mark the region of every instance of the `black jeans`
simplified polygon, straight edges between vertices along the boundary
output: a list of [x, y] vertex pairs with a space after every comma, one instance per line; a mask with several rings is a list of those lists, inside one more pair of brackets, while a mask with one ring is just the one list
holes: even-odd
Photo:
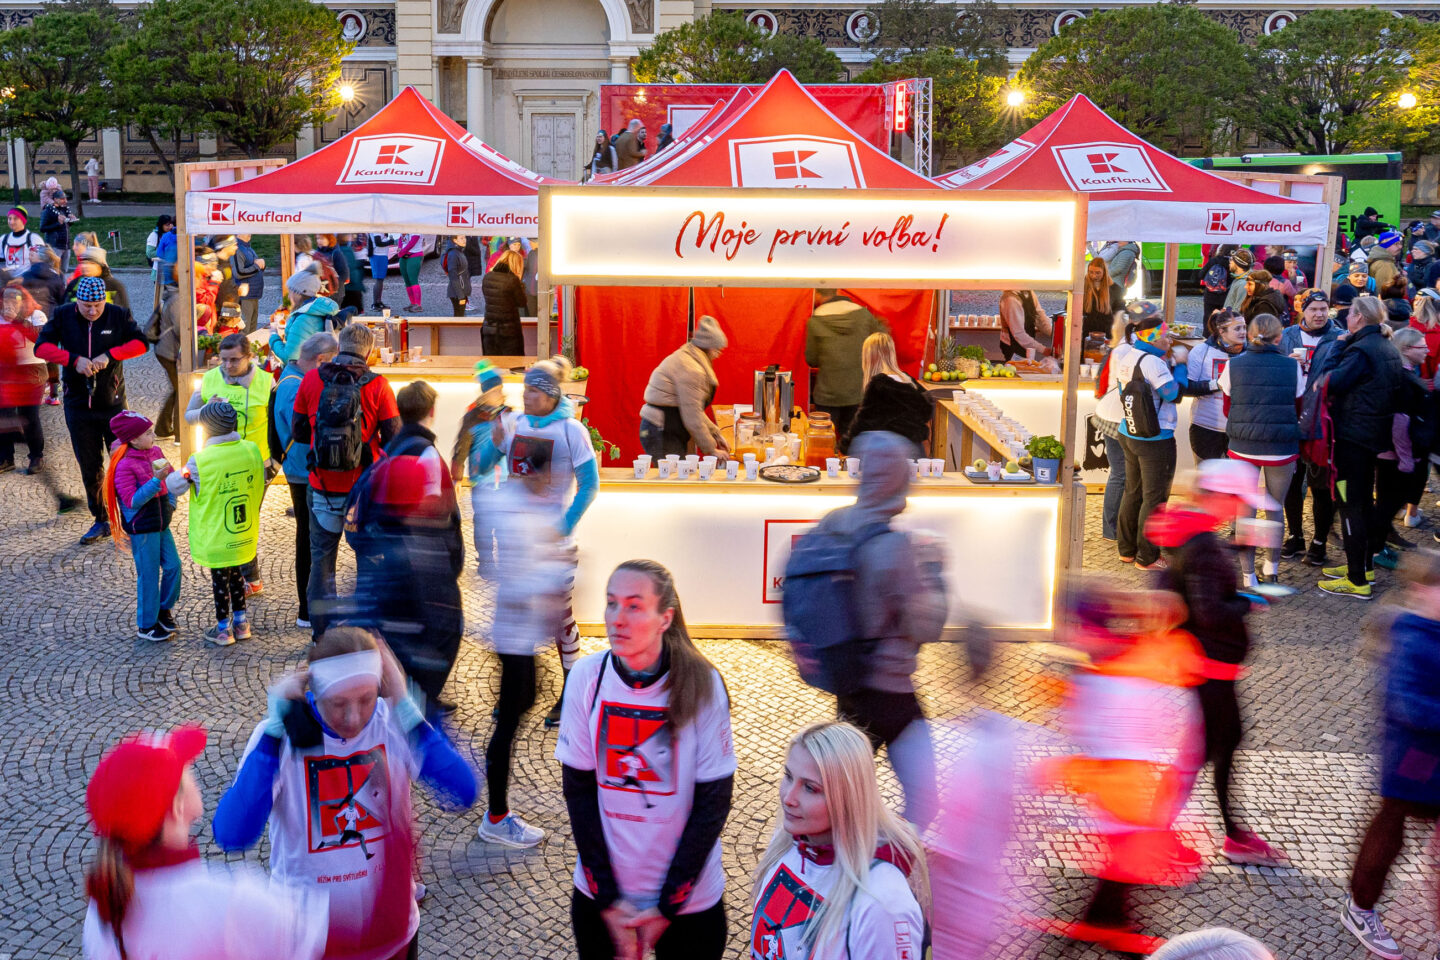
[[1228, 435], [1223, 431], [1218, 431], [1193, 423], [1189, 426], [1189, 442], [1194, 456], [1197, 462], [1209, 459], [1224, 459], [1228, 453]]
[[1405, 820], [1407, 816], [1432, 822], [1440, 816], [1440, 806], [1421, 804], [1389, 797], [1385, 797], [1379, 810], [1366, 831], [1350, 881], [1351, 896], [1356, 906], [1362, 909], [1373, 909], [1382, 893], [1389, 870], [1403, 846]]
[[501, 676], [496, 725], [486, 751], [486, 775], [489, 793], [489, 814], [501, 816], [508, 812], [508, 784], [514, 737], [522, 716], [534, 705], [536, 697], [536, 661], [533, 655], [499, 654], [501, 665]]
[[1314, 522], [1313, 542], [1325, 546], [1334, 523], [1335, 503], [1330, 491], [1329, 470], [1311, 463], [1302, 461], [1303, 470], [1298, 469], [1287, 492], [1284, 507], [1289, 537], [1303, 537], [1303, 513], [1305, 497], [1308, 491], [1312, 504], [1312, 518]]
[[177, 436], [179, 431], [178, 406], [178, 370], [177, 361], [157, 356], [156, 359], [165, 371], [170, 385], [170, 390], [162, 405], [155, 424], [156, 435], [163, 437]]
[[1417, 471], [1428, 472], [1428, 463], [1417, 463], [1414, 471], [1403, 473], [1397, 460], [1377, 459], [1377, 484], [1375, 513], [1377, 528], [1376, 536], [1381, 538], [1381, 548], [1390, 534], [1394, 532], [1393, 519], [1407, 502], [1412, 502], [1411, 495], [1414, 486], [1413, 473]]
[[1213, 778], [1216, 795], [1227, 837], [1236, 837], [1239, 831], [1232, 815], [1229, 798], [1234, 757], [1242, 738], [1242, 721], [1233, 680], [1209, 679], [1197, 688], [1204, 724], [1206, 759], [1213, 764]]
[[855, 416], [859, 409], [859, 405], [831, 406], [812, 402], [811, 407], [816, 411], [826, 413], [831, 416], [837, 438], [845, 436], [849, 431]]
[[85, 397], [80, 397], [79, 402], [71, 403], [67, 394], [64, 410], [72, 447], [84, 485], [88, 509], [96, 522], [108, 522], [108, 515], [101, 496], [100, 486], [105, 465], [106, 452], [115, 438], [109, 427], [110, 419], [121, 411], [123, 406], [105, 409], [93, 409], [84, 405]]
[[1373, 568], [1373, 555], [1383, 547], [1385, 539], [1384, 525], [1375, 511], [1374, 495], [1377, 467], [1376, 453], [1348, 441], [1337, 439], [1334, 448], [1334, 465], [1347, 564], [1347, 577], [1353, 585], [1362, 586], [1366, 583], [1366, 573]]
[[657, 462], [671, 453], [684, 457], [688, 451], [688, 444], [677, 436], [667, 432], [664, 428], [642, 418], [640, 422], [639, 433], [640, 444], [644, 453], [651, 456]]
[[1117, 548], [1121, 557], [1133, 557], [1138, 564], [1149, 565], [1159, 558], [1159, 548], [1143, 536], [1144, 525], [1154, 510], [1168, 499], [1176, 467], [1176, 444], [1173, 437], [1159, 440], [1137, 440], [1121, 434], [1120, 440], [1125, 458], [1126, 482], [1117, 520]]
[[[719, 960], [726, 946], [727, 926], [722, 899], [710, 908], [696, 913], [682, 914], [674, 919], [656, 943], [654, 953], [656, 960]], [[601, 913], [593, 900], [577, 889], [572, 891], [571, 918], [576, 941], [576, 954], [580, 960], [613, 960], [615, 954], [614, 945]]]
[[924, 719], [924, 714], [914, 693], [897, 693], [863, 689], [856, 692], [837, 696], [837, 718], [853, 724], [865, 733], [875, 751], [894, 742], [914, 720]]
[[467, 300], [454, 298], [452, 297], [450, 301], [452, 305], [452, 317], [461, 317], [465, 315]]
[[310, 518], [307, 499], [308, 491], [308, 483], [287, 483], [296, 520], [295, 550], [295, 576], [299, 605], [298, 619], [309, 620], [307, 591], [311, 562], [309, 522]]
[[0, 440], [0, 462], [13, 463], [16, 439], [22, 439], [28, 448], [30, 462], [39, 461], [44, 455], [44, 440], [38, 405], [21, 406], [0, 408]]

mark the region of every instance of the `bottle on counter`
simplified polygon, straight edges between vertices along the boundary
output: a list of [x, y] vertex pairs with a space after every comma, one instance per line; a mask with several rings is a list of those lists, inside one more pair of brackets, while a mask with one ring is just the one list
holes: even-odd
[[827, 458], [836, 457], [836, 436], [833, 421], [829, 414], [816, 411], [809, 414], [804, 441], [804, 464], [810, 466], [825, 467]]

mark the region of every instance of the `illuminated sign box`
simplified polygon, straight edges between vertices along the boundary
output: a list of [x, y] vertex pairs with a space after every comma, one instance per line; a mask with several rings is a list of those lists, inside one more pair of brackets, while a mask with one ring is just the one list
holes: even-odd
[[546, 241], [541, 247], [542, 267], [551, 283], [719, 285], [796, 287], [853, 284], [899, 287], [1031, 286], [1068, 289], [1072, 285], [1078, 230], [1083, 230], [1084, 198], [1071, 193], [1005, 192], [963, 198], [950, 191], [687, 188], [541, 187], [540, 203]]

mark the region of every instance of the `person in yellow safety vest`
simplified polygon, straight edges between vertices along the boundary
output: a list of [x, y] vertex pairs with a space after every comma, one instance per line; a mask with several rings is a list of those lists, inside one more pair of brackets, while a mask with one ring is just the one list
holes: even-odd
[[166, 477], [167, 490], [179, 496], [189, 492], [191, 499], [188, 527], [190, 552], [195, 563], [211, 570], [217, 624], [205, 634], [207, 641], [221, 647], [251, 637], [251, 627], [245, 611], [245, 581], [241, 570], [255, 559], [259, 533], [259, 514], [265, 483], [265, 463], [258, 446], [237, 433], [237, 411], [223, 398], [215, 398], [201, 408], [199, 419], [207, 436], [204, 447], [189, 459], [184, 470]]
[[[184, 414], [187, 423], [199, 424], [202, 407], [218, 396], [227, 400], [236, 413], [239, 432], [242, 438], [257, 445], [265, 462], [267, 482], [278, 470], [278, 464], [272, 461], [268, 446], [268, 410], [270, 397], [275, 384], [272, 375], [251, 360], [249, 343], [243, 333], [234, 333], [221, 340], [218, 351], [220, 364], [206, 372], [199, 387], [193, 393]], [[257, 556], [242, 569], [247, 597], [257, 595], [264, 591]]]

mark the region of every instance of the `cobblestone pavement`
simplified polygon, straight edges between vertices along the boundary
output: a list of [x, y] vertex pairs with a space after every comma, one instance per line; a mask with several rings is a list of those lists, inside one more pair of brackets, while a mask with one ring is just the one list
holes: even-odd
[[[83, 805], [83, 784], [105, 747], [126, 730], [199, 721], [211, 730], [211, 744], [196, 766], [209, 811], [233, 776], [243, 742], [263, 712], [266, 683], [299, 661], [308, 636], [296, 627], [288, 497], [270, 492], [262, 520], [265, 595], [251, 603], [256, 638], [217, 652], [199, 639], [211, 616], [208, 580], [187, 558], [177, 640], [155, 645], [134, 640], [132, 561], [106, 544], [81, 548], [76, 540], [90, 520], [82, 513], [59, 517], [33, 478], [0, 475], [0, 597], [0, 667], [3, 789], [0, 793], [0, 957], [39, 958], [79, 956], [83, 868], [92, 853]], [[1361, 830], [1376, 804], [1372, 793], [1375, 669], [1356, 652], [1364, 605], [1318, 595], [1309, 568], [1286, 564], [1281, 574], [1306, 590], [1258, 617], [1253, 671], [1242, 687], [1249, 734], [1238, 768], [1237, 802], [1250, 824], [1292, 855], [1294, 865], [1280, 870], [1230, 866], [1218, 856], [1219, 821], [1205, 773], [1184, 824], [1209, 865], [1199, 881], [1181, 890], [1143, 889], [1137, 910], [1152, 930], [1165, 935], [1216, 923], [1241, 927], [1266, 940], [1280, 957], [1360, 958], [1363, 952], [1338, 925], [1336, 913]], [[539, 721], [559, 685], [558, 662], [543, 655], [540, 705], [526, 717], [518, 737], [512, 803], [550, 836], [534, 851], [508, 851], [482, 844], [474, 837], [478, 813], [447, 815], [423, 800], [418, 808], [426, 850], [421, 870], [430, 892], [422, 907], [421, 956], [433, 958], [568, 957], [571, 953], [567, 912], [574, 852], [553, 759], [554, 738]], [[744, 956], [749, 873], [772, 827], [778, 772], [788, 735], [800, 724], [830, 716], [831, 705], [797, 681], [779, 645], [733, 640], [703, 643], [704, 649], [729, 680], [738, 764], [736, 802], [724, 835], [732, 957]], [[956, 726], [984, 705], [1053, 729], [1053, 714], [1037, 690], [1053, 653], [1045, 644], [1005, 644], [992, 677], [979, 687], [966, 686], [953, 647], [927, 649], [920, 674], [926, 710]], [[1027, 807], [1022, 838], [1010, 855], [1017, 882], [1006, 898], [1018, 908], [1069, 917], [1084, 904], [1090, 884], [1067, 864], [1066, 810]], [[454, 676], [454, 732], [462, 748], [480, 766], [498, 681], [495, 659], [483, 645], [489, 590], [469, 571], [462, 580], [471, 627]], [[1384, 901], [1389, 923], [1410, 958], [1431, 957], [1438, 937], [1424, 887], [1418, 830], [1414, 830]], [[997, 957], [1087, 957], [1101, 954], [1005, 926]], [[149, 356], [125, 364], [132, 405], [153, 416], [162, 395], [163, 375]], [[1086, 567], [1139, 585], [1142, 575], [1115, 562], [1113, 546], [1098, 539], [1098, 498], [1091, 498]], [[51, 458], [71, 490], [79, 490], [59, 408], [42, 408]], [[942, 758], [964, 740], [963, 733], [948, 730], [941, 739]], [[183, 550], [187, 509], [182, 505], [174, 525]], [[208, 855], [216, 855], [206, 826], [201, 837]], [[264, 863], [264, 846], [245, 858]], [[897, 795], [887, 769], [886, 794]]]

